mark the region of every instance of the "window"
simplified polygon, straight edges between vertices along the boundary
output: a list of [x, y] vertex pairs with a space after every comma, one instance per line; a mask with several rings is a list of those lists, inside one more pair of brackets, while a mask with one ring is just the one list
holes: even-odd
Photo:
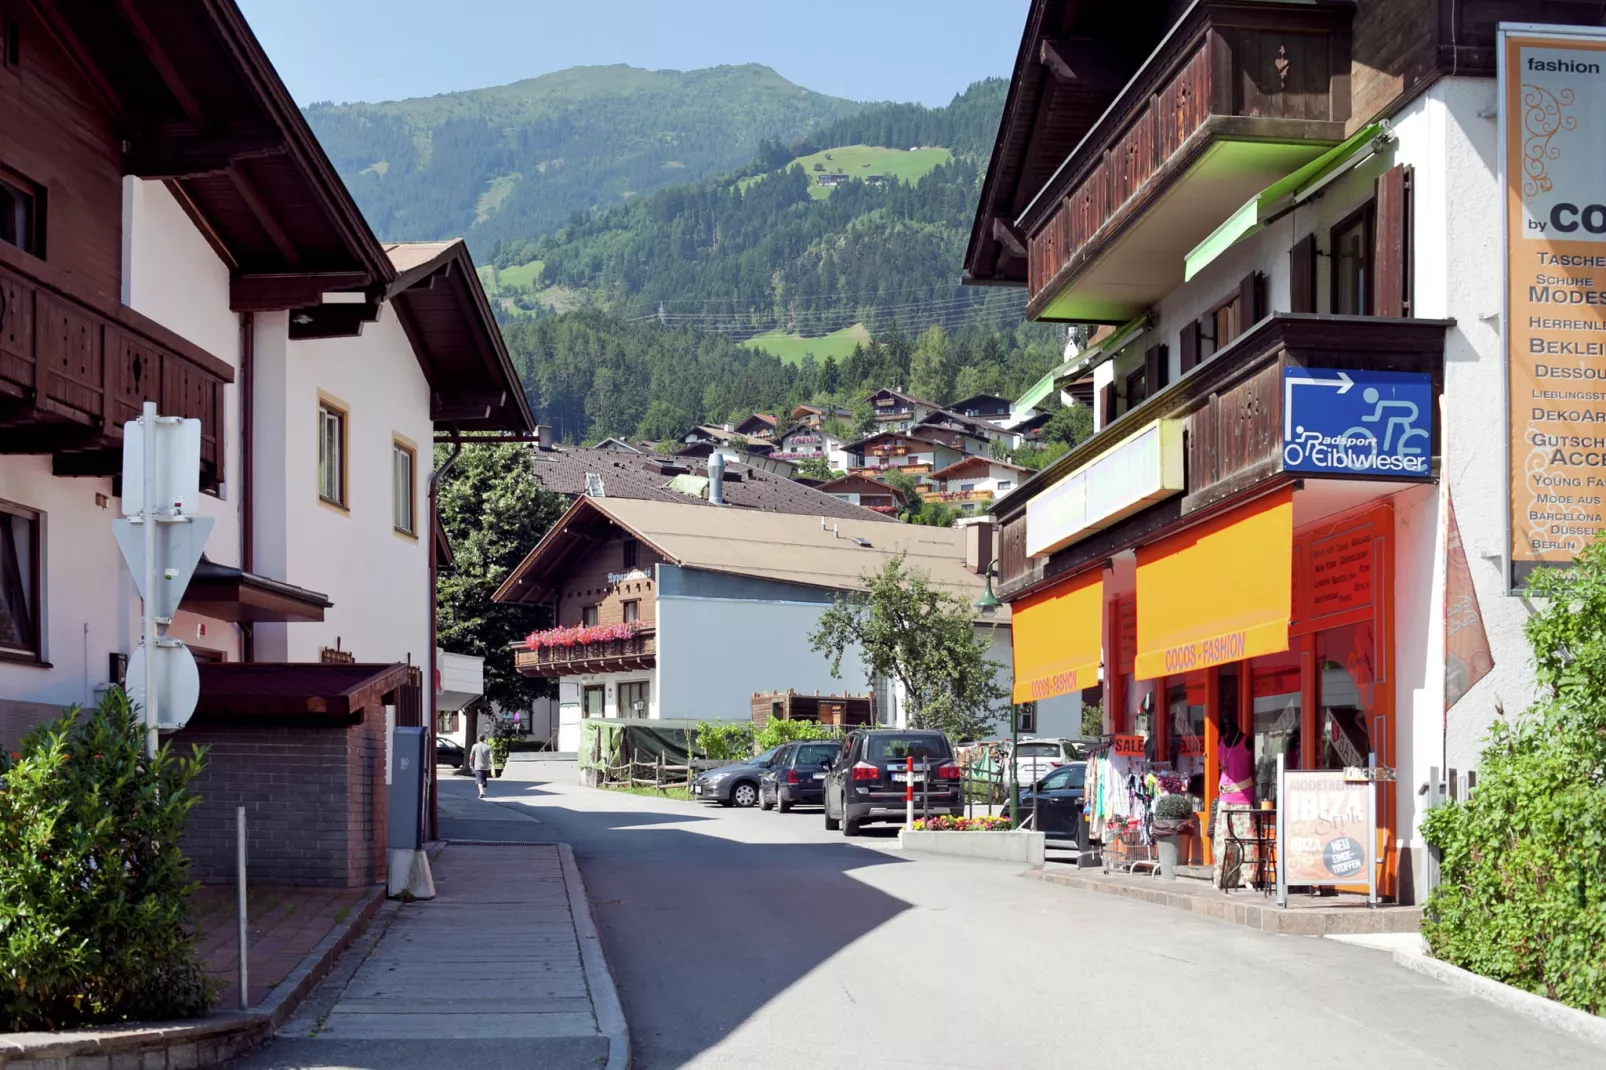
[[597, 626], [599, 618], [599, 607], [596, 605], [582, 607], [582, 626], [589, 627], [593, 627]]
[[1332, 270], [1331, 313], [1346, 315], [1369, 315], [1372, 309], [1373, 269], [1371, 253], [1372, 241], [1372, 207], [1368, 205], [1333, 228], [1330, 239]]
[[648, 715], [650, 681], [643, 680], [639, 681], [621, 682], [618, 686], [619, 717], [645, 719]]
[[346, 412], [326, 400], [319, 404], [319, 495], [322, 500], [342, 508], [346, 508]]
[[401, 439], [393, 440], [393, 525], [396, 531], [410, 535], [416, 534], [415, 470], [416, 462], [416, 451]]
[[626, 623], [633, 623], [639, 621], [639, 613], [640, 601], [634, 600], [627, 600], [622, 603], [623, 621]]
[[44, 230], [42, 224], [44, 192], [40, 186], [4, 168], [0, 168], [0, 240], [39, 258], [44, 258]]
[[41, 639], [41, 514], [0, 502], [0, 655], [35, 661], [42, 660], [43, 651]]
[[622, 565], [625, 570], [630, 570], [637, 567], [638, 553], [638, 542], [634, 539], [625, 539], [622, 543]]

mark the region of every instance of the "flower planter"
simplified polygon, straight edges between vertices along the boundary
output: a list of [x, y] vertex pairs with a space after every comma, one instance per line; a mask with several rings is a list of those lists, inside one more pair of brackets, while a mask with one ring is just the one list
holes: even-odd
[[1020, 830], [993, 832], [963, 831], [918, 831], [905, 828], [899, 832], [900, 848], [909, 851], [1023, 863], [1036, 867], [1043, 866], [1045, 849], [1044, 833]]

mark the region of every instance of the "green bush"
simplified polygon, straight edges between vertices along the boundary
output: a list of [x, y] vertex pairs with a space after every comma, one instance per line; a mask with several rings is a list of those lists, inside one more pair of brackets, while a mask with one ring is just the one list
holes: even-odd
[[750, 722], [700, 722], [697, 728], [696, 745], [707, 759], [725, 761], [742, 759], [753, 755], [753, 729]]
[[143, 755], [144, 732], [124, 695], [115, 689], [84, 718], [76, 708], [29, 734], [15, 758], [0, 754], [0, 946], [0, 1030], [58, 1029], [92, 1023], [201, 1015], [214, 999], [196, 951], [190, 918], [188, 863], [178, 847], [186, 816], [199, 799], [189, 787], [204, 765], [204, 756], [178, 757], [165, 745], [152, 762]]
[[1481, 758], [1478, 785], [1469, 800], [1434, 808], [1423, 821], [1424, 838], [1442, 852], [1441, 883], [1427, 902], [1423, 932], [1435, 956], [1472, 971], [1596, 1014], [1606, 1013], [1606, 557], [1599, 543], [1582, 552], [1573, 569], [1535, 571], [1528, 592], [1544, 606], [1526, 625], [1542, 698], [1521, 716], [1496, 722]]
[[755, 735], [754, 744], [757, 750], [761, 752], [788, 742], [800, 740], [823, 740], [840, 738], [840, 733], [835, 727], [808, 721], [796, 721], [772, 719]]

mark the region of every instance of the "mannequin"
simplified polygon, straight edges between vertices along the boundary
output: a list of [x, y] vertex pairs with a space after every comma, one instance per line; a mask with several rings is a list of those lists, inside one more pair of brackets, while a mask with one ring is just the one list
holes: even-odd
[[1219, 887], [1225, 887], [1224, 878], [1235, 882], [1242, 877], [1243, 868], [1235, 863], [1250, 861], [1249, 848], [1231, 847], [1236, 857], [1229, 859], [1229, 828], [1236, 837], [1248, 837], [1253, 829], [1240, 817], [1235, 820], [1235, 815], [1253, 808], [1254, 771], [1252, 741], [1240, 728], [1235, 713], [1223, 710], [1218, 721], [1218, 754], [1220, 774], [1212, 824], [1215, 862], [1214, 883]]

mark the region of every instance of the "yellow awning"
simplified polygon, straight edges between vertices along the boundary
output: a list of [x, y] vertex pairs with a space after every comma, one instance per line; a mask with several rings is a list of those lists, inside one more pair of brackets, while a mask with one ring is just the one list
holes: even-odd
[[1012, 603], [1014, 678], [1012, 701], [1019, 703], [1061, 695], [1098, 685], [1102, 649], [1103, 587], [1101, 570], [1096, 569], [1045, 591]]
[[1137, 650], [1134, 669], [1136, 679], [1150, 679], [1287, 650], [1290, 613], [1293, 528], [1292, 489], [1283, 489], [1137, 551]]

